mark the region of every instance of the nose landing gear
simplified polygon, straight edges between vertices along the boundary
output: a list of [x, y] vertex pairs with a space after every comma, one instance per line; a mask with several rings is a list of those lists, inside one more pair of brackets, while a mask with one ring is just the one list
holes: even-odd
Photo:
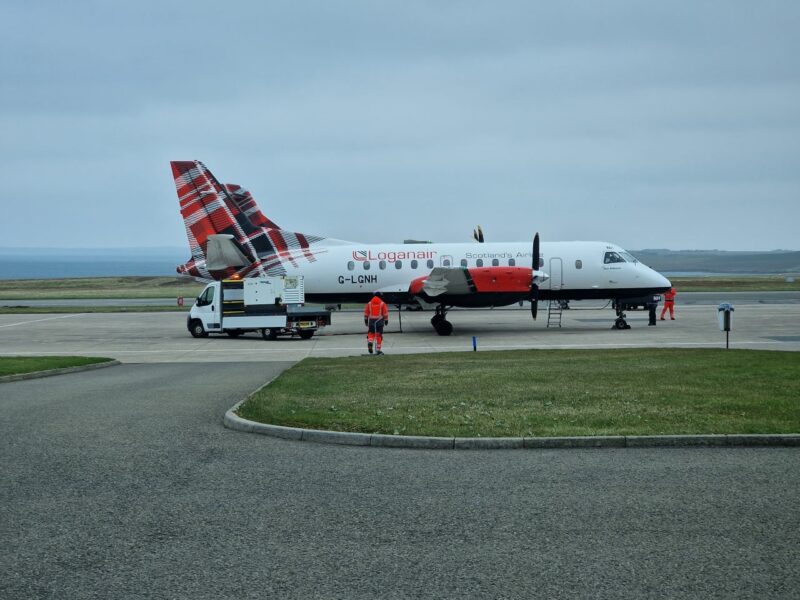
[[626, 320], [626, 316], [624, 312], [624, 305], [618, 301], [614, 303], [617, 317], [613, 325], [612, 324], [612, 329], [616, 329], [621, 330], [630, 329], [631, 327]]

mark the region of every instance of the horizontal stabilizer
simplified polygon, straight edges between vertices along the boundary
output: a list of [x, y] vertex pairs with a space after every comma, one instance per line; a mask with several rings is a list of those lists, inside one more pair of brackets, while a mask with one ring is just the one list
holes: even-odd
[[234, 236], [229, 234], [217, 234], [213, 235], [209, 235], [206, 250], [207, 266], [210, 271], [220, 271], [230, 267], [240, 267], [249, 265], [251, 262], [239, 249], [233, 241]]

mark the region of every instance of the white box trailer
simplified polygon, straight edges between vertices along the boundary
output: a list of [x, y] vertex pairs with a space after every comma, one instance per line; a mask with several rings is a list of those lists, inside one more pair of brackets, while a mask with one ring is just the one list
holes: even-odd
[[309, 339], [320, 328], [330, 324], [330, 311], [304, 306], [304, 281], [302, 276], [286, 277], [265, 277], [216, 281], [208, 284], [194, 304], [187, 319], [187, 326], [193, 337], [205, 337], [210, 333], [225, 333], [233, 337], [252, 331], [260, 331], [264, 339], [273, 339], [280, 335], [295, 334], [304, 339]]

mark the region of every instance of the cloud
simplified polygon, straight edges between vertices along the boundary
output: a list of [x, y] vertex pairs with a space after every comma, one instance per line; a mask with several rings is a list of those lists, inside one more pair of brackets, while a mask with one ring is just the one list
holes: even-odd
[[[534, 4], [344, 2], [340, 3], [150, 3], [127, 5], [88, 2], [70, 3], [8, 3], [0, 9], [0, 171], [12, 211], [0, 226], [6, 244], [68, 246], [180, 245], [184, 240], [167, 161], [200, 158], [222, 179], [247, 185], [276, 221], [304, 231], [367, 241], [420, 237], [448, 241], [465, 240], [479, 221], [491, 239], [528, 239], [537, 228], [549, 239], [606, 238], [629, 247], [748, 248], [798, 247], [792, 224], [800, 214], [800, 55], [796, 33], [800, 8], [790, 1], [753, 5], [733, 2], [651, 6], [633, 2]], [[33, 227], [21, 205], [51, 217]], [[717, 211], [726, 206], [728, 222], [721, 223]], [[756, 205], [760, 227], [751, 227]]]

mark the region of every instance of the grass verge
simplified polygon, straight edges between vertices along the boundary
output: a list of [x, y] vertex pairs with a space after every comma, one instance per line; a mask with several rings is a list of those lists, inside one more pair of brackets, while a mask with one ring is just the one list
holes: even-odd
[[41, 371], [107, 362], [113, 359], [98, 357], [60, 356], [54, 357], [23, 357], [11, 356], [9, 357], [0, 357], [0, 377], [14, 375], [31, 373]]
[[0, 314], [61, 314], [84, 313], [142, 313], [165, 312], [183, 312], [188, 313], [190, 307], [142, 305], [137, 305], [133, 306], [39, 306], [35, 307], [21, 306], [0, 307]]
[[410, 435], [476, 437], [762, 433], [800, 433], [800, 353], [738, 350], [626, 349], [622, 350], [543, 350], [305, 359], [245, 402], [237, 413], [244, 418], [272, 424], [325, 430]]
[[5, 300], [28, 299], [82, 299], [151, 298], [175, 298], [183, 296], [189, 301], [196, 297], [205, 286], [190, 278], [172, 277], [129, 277], [104, 277], [25, 280], [0, 280], [0, 299]]
[[755, 292], [762, 291], [800, 291], [800, 276], [793, 282], [787, 282], [785, 276], [732, 276], [725, 277], [717, 276], [697, 277], [669, 277], [678, 292], [726, 292], [749, 291]]

